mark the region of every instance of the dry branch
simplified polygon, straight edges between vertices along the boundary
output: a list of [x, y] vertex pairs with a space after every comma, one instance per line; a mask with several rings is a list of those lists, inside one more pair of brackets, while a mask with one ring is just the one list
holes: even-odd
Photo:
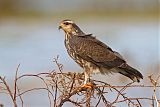
[[[47, 72], [35, 74], [26, 74], [19, 76], [18, 75], [19, 67], [20, 65], [17, 66], [16, 72], [14, 80], [14, 87], [13, 92], [6, 80], [6, 79], [0, 76], [0, 85], [1, 85], [0, 89], [0, 94], [3, 93], [7, 93], [10, 97], [12, 100], [14, 107], [16, 107], [20, 106], [20, 105], [17, 105], [17, 98], [19, 98], [21, 102], [21, 106], [22, 107], [25, 107], [24, 102], [23, 96], [30, 92], [42, 90], [47, 91], [48, 94], [47, 94], [50, 107], [60, 107], [64, 106], [65, 103], [68, 102], [78, 107], [98, 107], [102, 105], [106, 107], [115, 107], [115, 105], [120, 105], [121, 103], [126, 104], [126, 106], [140, 107], [144, 107], [142, 101], [147, 101], [151, 103], [153, 107], [156, 105], [158, 107], [159, 105], [160, 100], [158, 98], [156, 94], [157, 91], [160, 87], [158, 83], [160, 77], [159, 75], [157, 79], [152, 78], [152, 76], [149, 76], [152, 85], [135, 85], [132, 83], [126, 84], [128, 85], [120, 86], [112, 85], [102, 81], [96, 80], [91, 80], [91, 82], [93, 86], [92, 88], [87, 88], [83, 87], [84, 75], [83, 73], [65, 72], [63, 72], [63, 65], [59, 63], [58, 62], [58, 56], [56, 59], [55, 57], [53, 62], [57, 65], [58, 69], [51, 72]], [[45, 86], [32, 88], [24, 91], [22, 92], [19, 88], [20, 84], [18, 84], [18, 81], [22, 81], [22, 78], [28, 78], [30, 77], [34, 77], [38, 79], [43, 82]], [[126, 90], [132, 89], [133, 88], [153, 88], [153, 98], [140, 96], [136, 98], [128, 96]], [[108, 99], [109, 94], [114, 94], [114, 96], [113, 100]]]

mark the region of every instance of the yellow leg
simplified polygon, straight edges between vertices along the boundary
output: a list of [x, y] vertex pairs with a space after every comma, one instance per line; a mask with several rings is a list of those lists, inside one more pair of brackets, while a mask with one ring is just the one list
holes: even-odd
[[90, 82], [87, 83], [81, 86], [83, 87], [83, 88], [92, 90], [94, 88], [94, 84]]

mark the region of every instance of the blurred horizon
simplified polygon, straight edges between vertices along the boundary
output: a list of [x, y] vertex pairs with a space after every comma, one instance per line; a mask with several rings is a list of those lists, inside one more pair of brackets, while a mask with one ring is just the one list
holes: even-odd
[[[159, 57], [160, 54], [158, 46], [158, 19], [158, 1], [154, 0], [137, 0], [133, 1], [123, 0], [102, 0], [98, 1], [94, 0], [92, 2], [83, 0], [79, 1], [72, 0], [69, 2], [64, 0], [60, 1], [56, 0], [45, 0], [47, 1], [39, 0], [16, 0], [18, 1], [10, 0], [2, 0], [0, 3], [0, 35], [1, 39], [0, 43], [1, 51], [0, 57], [1, 59], [0, 70], [5, 71], [10, 71], [11, 65], [16, 67], [16, 63], [25, 63], [29, 61], [27, 57], [35, 57], [38, 61], [41, 57], [46, 58], [50, 58], [51, 53], [53, 58], [60, 54], [60, 57], [64, 66], [67, 61], [64, 61], [63, 58], [67, 57], [67, 60], [71, 60], [72, 63], [66, 65], [67, 66], [65, 70], [73, 70], [82, 71], [68, 56], [63, 43], [64, 39], [64, 35], [62, 31], [58, 32], [57, 27], [60, 21], [67, 18], [74, 20], [86, 33], [91, 33], [108, 45], [116, 51], [120, 52], [132, 65], [143, 71], [146, 71], [149, 64], [156, 67], [149, 67], [154, 70], [158, 70], [160, 58]], [[30, 65], [32, 69], [28, 69], [28, 70], [42, 70], [47, 70], [47, 67], [52, 64], [51, 60], [53, 59], [48, 59], [48, 64], [43, 66], [46, 67], [45, 69], [39, 66], [45, 63], [34, 61], [40, 64], [27, 64], [28, 66]], [[46, 54], [35, 56], [35, 54], [39, 54], [35, 51], [41, 51], [46, 49]], [[146, 54], [145, 45], [149, 47], [150, 52]], [[9, 62], [6, 58], [8, 54], [11, 57]], [[52, 41], [59, 45], [58, 49], [54, 45]], [[76, 67], [74, 69], [70, 68], [73, 63]], [[140, 50], [136, 49], [136, 47], [142, 45]], [[35, 46], [32, 50], [32, 47], [26, 47], [31, 45]], [[16, 49], [17, 51], [21, 50], [21, 52], [17, 54]], [[2, 74], [5, 75], [9, 73], [3, 72]], [[143, 52], [147, 55], [142, 55], [143, 53], [138, 52]], [[131, 58], [134, 54], [135, 59]], [[43, 44], [45, 39], [47, 43]], [[137, 43], [138, 45], [135, 44], [134, 39]], [[148, 59], [153, 59], [148, 62]], [[28, 54], [24, 52], [27, 50]], [[16, 55], [21, 54], [20, 57]], [[24, 66], [24, 70], [27, 70], [25, 67]], [[48, 39], [54, 39], [50, 41]], [[40, 50], [35, 50], [34, 48], [38, 49]], [[53, 52], [54, 49], [57, 52]], [[10, 51], [12, 54], [14, 55], [10, 55]], [[144, 58], [144, 56], [149, 58]], [[15, 60], [20, 60], [19, 62]], [[138, 59], [143, 58], [142, 60]], [[36, 69], [36, 66], [39, 68]], [[26, 58], [23, 56], [27, 56]], [[35, 65], [35, 67], [32, 66]]]
[[[0, 75], [7, 78], [11, 84], [14, 78], [17, 65], [20, 63], [21, 65], [19, 69], [19, 75], [26, 74], [34, 74], [42, 72], [48, 72], [57, 68], [53, 62], [53, 58], [59, 55], [59, 62], [64, 65], [64, 72], [70, 71], [73, 72], [84, 72], [68, 55], [66, 50], [64, 46], [64, 32], [58, 30], [59, 22], [64, 19], [71, 19], [75, 21], [80, 27], [83, 31], [87, 33], [91, 33], [99, 39], [105, 43], [115, 51], [119, 52], [126, 60], [129, 64], [139, 70], [144, 76], [144, 80], [140, 83], [147, 84], [148, 75], [154, 74], [155, 76], [160, 74], [160, 39], [159, 30], [160, 32], [159, 23], [159, 15], [158, 0], [134, 0], [130, 1], [126, 0], [86, 0], [72, 0], [68, 1], [64, 0], [16, 0], [0, 0], [0, 59]], [[115, 74], [113, 75], [105, 76], [99, 75], [97, 76], [93, 75], [96, 79], [100, 78], [105, 81], [115, 84], [124, 84], [129, 82], [130, 80], [119, 74]], [[21, 84], [23, 89], [30, 87], [39, 85], [39, 83], [36, 79], [34, 84], [32, 78], [30, 79], [23, 79], [25, 84]], [[150, 95], [151, 93], [148, 94], [146, 89], [144, 93], [138, 92], [138, 93]], [[0, 97], [5, 103], [5, 98]], [[38, 103], [36, 102], [30, 101], [30, 103]]]
[[77, 14], [90, 15], [95, 15], [99, 14], [103, 15], [112, 14], [120, 15], [127, 14], [143, 14], [158, 15], [158, 1], [156, 0], [136, 0], [132, 1], [124, 0], [98, 0], [100, 1], [94, 0], [83, 0], [79, 1], [74, 0], [70, 0], [70, 2], [63, 0], [60, 1], [56, 0], [44, 0], [46, 1], [40, 0], [1, 0], [0, 3], [0, 16], [19, 16], [34, 16], [32, 17], [39, 16], [46, 16], [57, 15], [59, 16], [63, 14], [64, 15], [71, 15], [73, 16], [74, 14], [79, 15]]
[[[6, 54], [7, 51], [17, 54], [14, 50], [19, 49], [26, 52], [25, 48], [29, 48], [28, 49], [30, 53], [30, 57], [34, 57], [33, 53], [37, 54], [36, 52], [32, 51], [31, 47], [27, 47], [25, 44], [32, 42], [33, 46], [37, 43], [37, 46], [40, 52], [44, 47], [48, 52], [42, 57], [46, 57], [51, 54], [51, 50], [46, 49], [52, 49], [56, 50], [55, 48], [48, 45], [53, 45], [53, 43], [47, 44], [42, 46], [43, 38], [44, 38], [43, 33], [48, 37], [56, 40], [55, 43], [60, 42], [59, 48], [56, 54], [52, 52], [55, 56], [51, 57], [55, 57], [61, 52], [60, 57], [64, 58], [64, 56], [68, 58], [66, 51], [63, 45], [64, 37], [62, 31], [58, 32], [57, 27], [60, 21], [67, 18], [74, 20], [80, 27], [85, 32], [89, 33], [93, 33], [99, 39], [106, 40], [102, 42], [106, 42], [111, 48], [118, 48], [114, 50], [121, 51], [123, 57], [126, 53], [127, 59], [131, 59], [131, 66], [134, 59], [131, 58], [129, 54], [134, 53], [132, 51], [140, 51], [136, 49], [135, 43], [133, 40], [139, 41], [138, 45], [148, 45], [152, 53], [152, 58], [154, 55], [154, 59], [149, 62], [145, 59], [147, 61], [136, 61], [144, 55], [141, 55], [135, 62], [141, 62], [141, 65], [149, 66], [145, 64], [153, 63], [154, 67], [152, 68], [158, 68], [160, 59], [159, 56], [160, 54], [158, 46], [158, 20], [158, 0], [136, 0], [132, 1], [124, 0], [102, 0], [98, 1], [94, 0], [93, 1], [89, 0], [88, 1], [82, 0], [80, 1], [70, 0], [70, 2], [64, 0], [60, 1], [56, 0], [45, 0], [47, 1], [39, 0], [4, 0], [0, 0], [0, 35], [1, 39], [0, 43], [1, 51], [0, 57], [3, 59], [10, 53]], [[11, 65], [11, 61], [15, 62], [15, 60], [11, 60], [10, 62], [6, 61], [2, 61], [0, 66], [2, 71], [9, 70], [6, 64]], [[128, 41], [132, 47], [132, 50], [131, 50], [126, 50], [122, 49], [126, 47], [122, 45]], [[26, 59], [22, 57], [18, 60], [24, 61]], [[32, 39], [38, 40], [42, 42], [32, 41]], [[21, 56], [26, 55], [22, 51]], [[149, 39], [145, 38], [148, 34]], [[141, 42], [138, 38], [142, 38]], [[149, 54], [145, 57], [149, 58]], [[67, 70], [71, 69], [67, 66]], [[76, 66], [78, 66], [74, 63], [71, 63]], [[63, 50], [65, 52], [62, 52], [59, 50]], [[147, 50], [144, 51], [146, 55]], [[61, 62], [65, 64], [64, 60]], [[55, 42], [53, 40], [49, 42]], [[22, 44], [22, 47], [18, 46]], [[13, 45], [15, 47], [9, 47]], [[142, 52], [143, 50], [144, 46], [141, 50]], [[148, 42], [152, 39], [153, 41]], [[37, 36], [40, 35], [40, 38]], [[127, 38], [127, 41], [124, 40]], [[155, 39], [157, 42], [154, 42]], [[53, 36], [57, 35], [57, 37]], [[70, 58], [67, 60], [71, 60]], [[77, 70], [81, 70], [80, 68]], [[129, 36], [130, 38], [126, 37]], [[152, 49], [150, 48], [155, 47]], [[138, 66], [139, 64], [135, 65]], [[7, 68], [6, 70], [5, 65]], [[28, 40], [25, 39], [28, 38]]]

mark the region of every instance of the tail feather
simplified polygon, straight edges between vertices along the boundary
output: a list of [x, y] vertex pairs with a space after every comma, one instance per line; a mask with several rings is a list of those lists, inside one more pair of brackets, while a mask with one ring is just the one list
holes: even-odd
[[143, 79], [143, 75], [137, 70], [133, 68], [127, 64], [124, 65], [118, 68], [122, 70], [120, 71], [119, 72], [119, 73], [130, 78], [132, 80], [138, 82], [140, 82], [140, 79]]

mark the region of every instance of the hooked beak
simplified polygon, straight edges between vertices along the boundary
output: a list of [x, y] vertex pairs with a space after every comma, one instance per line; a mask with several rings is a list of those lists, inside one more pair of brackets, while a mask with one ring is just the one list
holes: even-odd
[[63, 28], [61, 27], [60, 25], [58, 28], [59, 30]]

